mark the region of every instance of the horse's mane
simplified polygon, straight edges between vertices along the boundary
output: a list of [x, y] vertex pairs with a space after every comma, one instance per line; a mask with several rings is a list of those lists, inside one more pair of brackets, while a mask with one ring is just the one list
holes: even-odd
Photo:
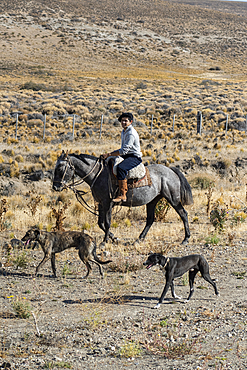
[[68, 155], [71, 156], [72, 156], [82, 161], [84, 161], [86, 159], [91, 159], [95, 160], [96, 158], [95, 156], [86, 154], [80, 154], [72, 153]]

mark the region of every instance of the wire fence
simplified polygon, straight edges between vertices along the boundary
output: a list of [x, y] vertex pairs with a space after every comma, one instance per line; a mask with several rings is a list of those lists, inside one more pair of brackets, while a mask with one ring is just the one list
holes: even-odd
[[[201, 135], [204, 127], [203, 123], [206, 123], [206, 119], [203, 119], [202, 111], [198, 111], [196, 117], [196, 133]], [[60, 118], [65, 117], [73, 117], [72, 126], [71, 140], [75, 140], [75, 128], [76, 118], [81, 116], [74, 114], [66, 114], [64, 115], [58, 115], [50, 117], [51, 120]], [[12, 112], [12, 116], [16, 118], [15, 131], [15, 139], [17, 140], [18, 136], [19, 116], [23, 112]], [[46, 137], [46, 124], [47, 118], [46, 114], [39, 114], [43, 116], [43, 141]], [[152, 113], [150, 120], [150, 134], [153, 134], [154, 125], [157, 120]], [[102, 115], [99, 125], [99, 138], [102, 139], [102, 134], [104, 119], [104, 115]], [[226, 114], [225, 125], [225, 134], [227, 134], [229, 127], [229, 116], [230, 115]], [[174, 114], [172, 118], [171, 132], [175, 132], [176, 115]], [[246, 135], [247, 131], [247, 114], [245, 118], [245, 124], [243, 130]]]

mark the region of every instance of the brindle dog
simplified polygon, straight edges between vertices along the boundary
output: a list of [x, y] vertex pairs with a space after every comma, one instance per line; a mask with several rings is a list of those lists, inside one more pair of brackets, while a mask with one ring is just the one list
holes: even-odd
[[55, 254], [63, 251], [69, 248], [73, 248], [77, 249], [80, 258], [87, 268], [87, 273], [84, 278], [87, 278], [92, 268], [89, 261], [94, 263], [98, 265], [101, 276], [104, 277], [101, 264], [106, 264], [112, 262], [111, 260], [106, 261], [102, 261], [97, 257], [96, 252], [96, 244], [91, 237], [83, 232], [74, 231], [58, 232], [60, 231], [54, 232], [40, 231], [39, 229], [33, 228], [27, 231], [25, 235], [21, 240], [27, 244], [31, 241], [35, 241], [40, 244], [44, 253], [44, 257], [37, 267], [35, 275], [37, 275], [41, 267], [50, 259], [54, 277], [56, 277]]

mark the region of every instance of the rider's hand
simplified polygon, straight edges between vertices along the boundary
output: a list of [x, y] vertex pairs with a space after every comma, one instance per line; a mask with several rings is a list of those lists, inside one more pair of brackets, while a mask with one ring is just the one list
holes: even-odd
[[110, 153], [106, 153], [101, 155], [104, 160], [106, 160], [110, 155]]

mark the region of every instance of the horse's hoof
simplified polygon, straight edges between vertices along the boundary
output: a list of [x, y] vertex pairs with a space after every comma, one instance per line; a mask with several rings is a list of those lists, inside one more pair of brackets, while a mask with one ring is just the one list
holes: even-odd
[[182, 243], [180, 244], [185, 246], [188, 245], [189, 242], [188, 239], [184, 239]]
[[99, 245], [99, 248], [103, 249], [105, 246], [105, 242], [101, 242]]
[[138, 239], [134, 241], [133, 245], [137, 245], [141, 243], [142, 241], [142, 239]]

